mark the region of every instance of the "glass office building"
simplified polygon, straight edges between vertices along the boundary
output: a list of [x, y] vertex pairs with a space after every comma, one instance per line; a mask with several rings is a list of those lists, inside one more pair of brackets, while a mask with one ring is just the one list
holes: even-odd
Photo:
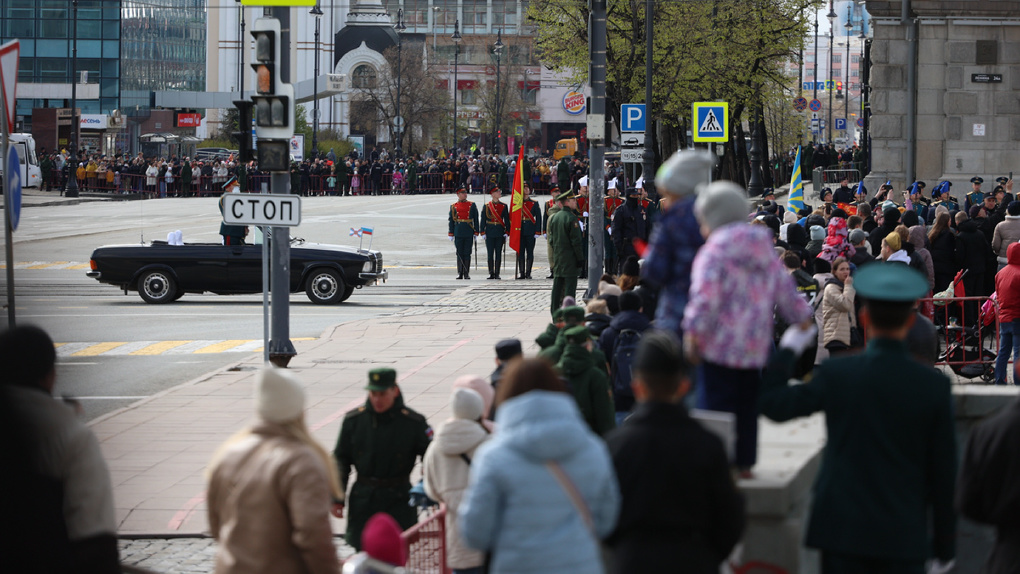
[[149, 106], [148, 92], [164, 90], [204, 91], [206, 87], [207, 10], [205, 0], [122, 0], [121, 19], [122, 96], [124, 109], [129, 110]]

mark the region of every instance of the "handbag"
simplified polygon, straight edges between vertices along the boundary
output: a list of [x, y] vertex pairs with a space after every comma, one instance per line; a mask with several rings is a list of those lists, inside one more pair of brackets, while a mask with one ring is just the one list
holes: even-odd
[[852, 316], [850, 312], [848, 312], [848, 318], [850, 321], [850, 338], [849, 345], [852, 349], [864, 346], [864, 339], [862, 329], [854, 324]]

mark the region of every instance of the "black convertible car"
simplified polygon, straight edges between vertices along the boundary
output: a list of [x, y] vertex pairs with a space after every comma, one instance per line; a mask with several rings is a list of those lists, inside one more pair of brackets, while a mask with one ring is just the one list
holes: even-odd
[[[262, 292], [262, 245], [227, 246], [210, 243], [171, 245], [164, 241], [154, 241], [147, 245], [117, 245], [100, 247], [92, 253], [88, 276], [128, 291], [135, 289], [146, 303], [160, 304], [176, 301], [186, 293], [246, 294]], [[304, 290], [311, 301], [317, 304], [335, 304], [347, 300], [356, 288], [387, 280], [381, 253], [344, 246], [317, 244], [304, 244], [303, 240], [293, 240], [290, 251], [290, 292]]]

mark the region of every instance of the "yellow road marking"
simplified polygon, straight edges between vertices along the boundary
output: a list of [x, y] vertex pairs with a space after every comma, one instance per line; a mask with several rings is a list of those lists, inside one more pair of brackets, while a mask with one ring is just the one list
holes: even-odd
[[226, 340], [202, 348], [194, 351], [194, 354], [199, 354], [218, 353], [226, 351], [235, 347], [249, 342], [251, 340]]
[[60, 261], [48, 263], [29, 266], [24, 269], [44, 269], [61, 265], [66, 265], [70, 263], [69, 261]]
[[108, 342], [104, 343], [99, 343], [88, 347], [72, 354], [71, 356], [96, 356], [126, 344], [125, 342]]
[[86, 263], [84, 264], [80, 264], [67, 267], [66, 268], [66, 269], [73, 270], [84, 270], [89, 269], [91, 268], [90, 264]]
[[132, 352], [128, 355], [157, 355], [188, 343], [190, 341], [161, 341]]

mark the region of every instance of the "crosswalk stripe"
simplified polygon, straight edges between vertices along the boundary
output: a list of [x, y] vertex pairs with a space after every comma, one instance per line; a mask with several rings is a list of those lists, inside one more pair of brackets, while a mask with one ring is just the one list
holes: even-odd
[[140, 356], [151, 355], [158, 355], [187, 343], [189, 341], [162, 341], [158, 342], [149, 342], [147, 346], [131, 352], [130, 355]]
[[139, 350], [147, 347], [154, 343], [154, 341], [137, 341], [124, 344], [104, 353], [105, 356], [129, 355]]
[[124, 342], [106, 342], [104, 343], [100, 343], [94, 344], [72, 354], [71, 356], [94, 356], [105, 353], [125, 344]]
[[226, 352], [226, 351], [231, 350], [238, 346], [247, 342], [246, 340], [228, 340], [224, 341], [221, 341], [198, 350], [193, 353], [198, 354], [202, 354]]

